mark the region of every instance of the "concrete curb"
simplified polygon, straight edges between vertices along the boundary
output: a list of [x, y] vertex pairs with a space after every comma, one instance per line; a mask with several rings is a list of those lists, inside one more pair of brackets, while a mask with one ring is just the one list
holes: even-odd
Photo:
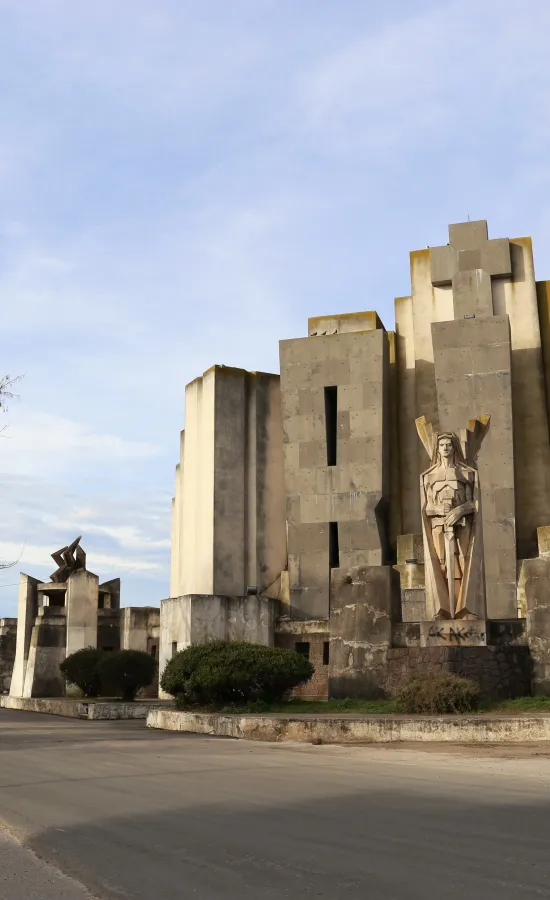
[[502, 716], [451, 716], [431, 717], [409, 716], [368, 716], [363, 717], [299, 716], [294, 717], [259, 715], [254, 716], [222, 715], [182, 712], [165, 709], [152, 709], [147, 716], [146, 725], [151, 728], [262, 741], [279, 742], [283, 741], [337, 743], [383, 743], [405, 741], [418, 741], [472, 743], [499, 743], [530, 742], [550, 740], [550, 715]]
[[[154, 703], [92, 702], [61, 698], [57, 699], [19, 698], [2, 696], [0, 700], [0, 707], [8, 709], [26, 711], [80, 719], [97, 720], [145, 719], [150, 711], [158, 705]], [[161, 706], [166, 706], [166, 703], [159, 702]]]

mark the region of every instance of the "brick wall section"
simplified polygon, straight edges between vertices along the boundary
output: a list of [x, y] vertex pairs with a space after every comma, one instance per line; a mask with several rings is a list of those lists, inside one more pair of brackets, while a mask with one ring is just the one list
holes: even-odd
[[300, 642], [308, 642], [310, 650], [309, 659], [315, 668], [315, 672], [310, 681], [294, 690], [292, 696], [296, 698], [322, 700], [328, 699], [328, 674], [329, 666], [323, 663], [324, 645], [329, 639], [328, 633], [305, 633], [303, 634], [276, 634], [275, 641], [276, 646], [286, 649], [296, 649], [296, 644]]
[[428, 672], [450, 672], [474, 679], [479, 682], [484, 696], [488, 698], [503, 699], [529, 695], [531, 691], [531, 662], [528, 648], [520, 646], [500, 647], [472, 647], [396, 648], [388, 650], [387, 683], [388, 694], [394, 696], [411, 676]]

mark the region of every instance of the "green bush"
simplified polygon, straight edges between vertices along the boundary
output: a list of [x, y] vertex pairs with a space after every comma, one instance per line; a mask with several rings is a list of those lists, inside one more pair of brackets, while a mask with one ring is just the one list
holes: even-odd
[[83, 691], [85, 696], [91, 698], [99, 696], [101, 683], [98, 673], [98, 665], [103, 657], [103, 652], [97, 648], [89, 647], [77, 651], [69, 655], [60, 665], [60, 669], [67, 682], [75, 685]]
[[423, 714], [465, 713], [476, 710], [480, 703], [480, 687], [475, 681], [449, 673], [439, 674], [424, 674], [413, 677], [402, 689], [397, 698], [400, 709], [406, 713]]
[[156, 668], [155, 660], [151, 655], [145, 652], [134, 650], [120, 650], [104, 654], [98, 666], [98, 672], [104, 696], [120, 697], [127, 702], [133, 701], [140, 689], [149, 685], [154, 679]]
[[309, 680], [314, 672], [314, 667], [304, 656], [294, 651], [241, 642], [214, 641], [206, 644], [192, 646], [176, 654], [169, 662], [161, 677], [161, 688], [176, 698], [179, 706], [195, 706], [220, 707], [245, 704], [253, 702], [272, 703], [281, 700], [287, 691]]

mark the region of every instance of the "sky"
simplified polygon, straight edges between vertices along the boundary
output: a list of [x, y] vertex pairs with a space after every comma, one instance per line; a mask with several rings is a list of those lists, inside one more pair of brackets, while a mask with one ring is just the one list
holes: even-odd
[[409, 293], [409, 250], [447, 243], [447, 223], [486, 218], [490, 237], [533, 236], [537, 278], [550, 278], [550, 4], [545, 0], [470, 0], [426, 2], [407, 0], [135, 0], [0, 0], [0, 374], [24, 375], [0, 424], [8, 426], [0, 435], [0, 559], [18, 564], [0, 572], [0, 616], [16, 615], [18, 571], [46, 579], [56, 567], [49, 555], [81, 534], [90, 569], [103, 579], [122, 577], [122, 605], [156, 605], [168, 595], [171, 499], [184, 411], [184, 385], [215, 363], [278, 372], [278, 339], [307, 335], [307, 316], [376, 308], [388, 329], [394, 327], [393, 298]]

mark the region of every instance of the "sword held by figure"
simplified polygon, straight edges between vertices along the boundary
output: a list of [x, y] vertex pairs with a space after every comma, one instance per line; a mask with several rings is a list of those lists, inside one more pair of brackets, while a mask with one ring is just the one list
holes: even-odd
[[444, 529], [444, 534], [446, 553], [446, 569], [449, 600], [450, 617], [454, 620], [455, 614], [455, 605], [456, 601], [455, 594], [455, 563], [456, 539], [453, 525], [446, 525]]

